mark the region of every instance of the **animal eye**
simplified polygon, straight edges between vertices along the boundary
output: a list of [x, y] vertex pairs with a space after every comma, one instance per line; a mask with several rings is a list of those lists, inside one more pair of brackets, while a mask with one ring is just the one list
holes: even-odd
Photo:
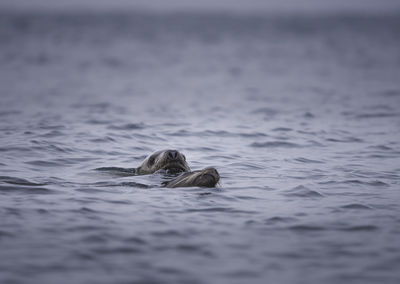
[[187, 161], [186, 160], [186, 159], [185, 155], [181, 155], [183, 156], [183, 160]]
[[155, 158], [151, 156], [149, 159], [149, 164], [154, 164], [155, 160]]

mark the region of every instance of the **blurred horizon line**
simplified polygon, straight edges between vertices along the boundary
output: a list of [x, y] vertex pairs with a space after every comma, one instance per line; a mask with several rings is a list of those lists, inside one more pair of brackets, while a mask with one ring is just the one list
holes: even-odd
[[288, 0], [284, 1], [272, 0], [267, 1], [255, 0], [248, 0], [244, 3], [239, 0], [209, 0], [195, 1], [173, 0], [116, 0], [112, 1], [102, 0], [73, 0], [65, 1], [43, 0], [0, 0], [0, 13], [61, 13], [65, 13], [69, 14], [76, 13], [100, 14], [109, 13], [133, 13], [170, 14], [179, 13], [202, 14], [207, 13], [216, 14], [249, 15], [305, 15], [310, 16], [342, 14], [371, 15], [387, 15], [400, 14], [400, 1], [394, 0], [377, 1], [373, 0], [338, 0], [334, 1], [320, 0]]

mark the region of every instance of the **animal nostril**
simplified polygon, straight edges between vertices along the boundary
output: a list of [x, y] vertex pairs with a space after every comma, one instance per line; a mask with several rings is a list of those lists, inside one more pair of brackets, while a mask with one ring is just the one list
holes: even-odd
[[168, 153], [168, 157], [172, 159], [176, 159], [177, 157], [177, 151], [169, 151]]

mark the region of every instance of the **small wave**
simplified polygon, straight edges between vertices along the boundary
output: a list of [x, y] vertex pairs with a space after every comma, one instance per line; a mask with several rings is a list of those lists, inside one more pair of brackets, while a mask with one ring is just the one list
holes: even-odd
[[316, 116], [310, 112], [305, 112], [303, 115], [304, 118], [313, 118]]
[[256, 212], [254, 211], [250, 211], [234, 209], [229, 207], [210, 207], [208, 208], [194, 208], [186, 209], [185, 212], [215, 212], [234, 213], [239, 213], [252, 214]]
[[234, 197], [238, 199], [245, 200], [257, 200], [258, 198], [253, 196], [241, 195], [235, 195]]
[[[333, 184], [346, 184], [364, 185], [380, 187], [387, 187], [390, 185], [386, 183], [378, 180], [372, 181], [364, 181], [353, 179], [355, 180], [346, 180], [342, 181], [332, 180], [322, 182], [318, 182], [318, 184], [322, 184], [326, 185]], [[387, 178], [385, 175], [384, 178]], [[389, 178], [393, 178], [395, 177], [391, 177]]]
[[105, 120], [94, 119], [90, 119], [86, 121], [86, 123], [96, 125], [104, 125], [109, 123], [111, 121]]
[[385, 151], [390, 151], [394, 150], [394, 149], [388, 146], [382, 145], [377, 145], [373, 146], [369, 146], [368, 148], [373, 149]]
[[33, 194], [49, 194], [54, 193], [54, 191], [44, 187], [28, 186], [4, 186], [0, 185], [0, 191], [9, 192], [15, 192]]
[[324, 162], [316, 160], [309, 159], [300, 157], [301, 158], [296, 158], [295, 161], [299, 161], [298, 162], [310, 164], [310, 163], [313, 164], [320, 164], [324, 163]]
[[131, 187], [140, 188], [150, 188], [151, 186], [135, 182], [123, 182], [117, 185], [120, 186]]
[[79, 209], [76, 211], [83, 213], [97, 213], [97, 211], [93, 209], [87, 207], [83, 207]]
[[140, 130], [146, 128], [146, 125], [143, 123], [126, 123], [128, 124], [116, 125], [111, 125], [107, 127], [108, 129], [115, 130]]
[[91, 249], [92, 252], [98, 254], [104, 255], [117, 254], [130, 254], [141, 253], [142, 251], [141, 249], [130, 246], [118, 246], [120, 247], [116, 247], [106, 248], [108, 247], [97, 248]]
[[106, 200], [107, 203], [116, 204], [132, 205], [133, 203], [132, 201], [128, 200]]
[[[166, 267], [157, 267], [156, 269], [157, 273], [172, 275], [176, 275], [176, 276], [180, 275], [184, 275], [185, 273], [184, 269], [180, 268]], [[143, 281], [139, 283], [161, 283], [164, 281], [156, 280], [141, 280]], [[162, 249], [161, 250], [169, 249], [167, 247]], [[190, 282], [192, 282], [191, 280]]]
[[304, 197], [323, 197], [325, 196], [317, 191], [313, 190], [312, 190], [302, 185], [300, 185], [296, 187], [286, 191], [284, 194], [285, 196]]
[[0, 240], [3, 238], [7, 237], [12, 238], [14, 235], [13, 234], [3, 230], [0, 230]]
[[247, 138], [262, 137], [268, 137], [268, 135], [264, 133], [260, 132], [251, 132], [249, 133], [238, 133], [238, 136]]
[[371, 181], [373, 182], [368, 182], [368, 185], [377, 186], [382, 187], [380, 186], [385, 187], [389, 186], [390, 185], [386, 183], [381, 181]]
[[141, 238], [134, 236], [136, 237], [131, 237], [124, 239], [124, 242], [130, 243], [143, 245], [147, 244], [147, 241], [145, 239]]
[[277, 132], [286, 132], [293, 131], [293, 129], [284, 127], [280, 127], [272, 129], [272, 131]]
[[192, 124], [185, 122], [186, 123], [182, 122], [164, 122], [166, 123], [158, 124], [153, 125], [159, 127], [163, 128], [168, 127], [166, 128], [173, 127], [180, 127], [189, 126]]
[[258, 108], [250, 112], [252, 114], [263, 114], [267, 116], [274, 116], [279, 112], [276, 109], [265, 107], [261, 108]]
[[49, 210], [43, 209], [44, 208], [40, 208], [36, 210], [37, 213], [42, 214], [49, 214], [50, 213]]
[[393, 153], [383, 154], [373, 154], [365, 156], [368, 158], [375, 159], [393, 159], [400, 155], [400, 152], [391, 152]]
[[[54, 150], [55, 152], [70, 153], [74, 152], [76, 151], [72, 148], [68, 147], [55, 146], [57, 145], [49, 144], [51, 145], [46, 145], [46, 150]], [[40, 148], [38, 149], [41, 150], [44, 148], [42, 147]], [[35, 148], [36, 150], [36, 147]]]
[[114, 138], [107, 136], [106, 137], [98, 138], [91, 139], [89, 140], [90, 142], [99, 143], [115, 142], [117, 141]]
[[92, 243], [90, 244], [97, 243], [107, 243], [109, 239], [107, 235], [106, 237], [105, 234], [101, 234], [94, 233], [96, 234], [91, 234], [83, 237], [82, 240], [83, 242]]
[[76, 152], [76, 149], [69, 147], [62, 146], [58, 145], [50, 144], [48, 142], [33, 140], [31, 140], [32, 144], [36, 144], [38, 146], [32, 146], [26, 149], [30, 151], [32, 151], [33, 150], [39, 152], [46, 152], [65, 153], [71, 153]]
[[[190, 151], [194, 151], [209, 152], [213, 152], [218, 151], [214, 148], [208, 147], [189, 147], [185, 148], [185, 150]], [[213, 157], [216, 157], [214, 154]], [[226, 157], [228, 157], [227, 155]]]
[[236, 168], [252, 170], [252, 169], [254, 170], [265, 169], [265, 165], [258, 164], [246, 162], [237, 162], [233, 163], [227, 164], [228, 167], [232, 167]]
[[368, 210], [373, 209], [372, 207], [365, 205], [357, 203], [351, 203], [353, 204], [349, 204], [342, 206], [341, 207], [341, 208], [346, 209], [361, 209], [365, 210], [364, 209]]
[[288, 217], [284, 217], [274, 216], [276, 217], [272, 217], [265, 220], [265, 223], [268, 224], [287, 223], [293, 222], [297, 220], [296, 218]]
[[47, 185], [44, 183], [37, 183], [31, 182], [25, 179], [13, 177], [7, 176], [0, 176], [0, 182], [4, 182], [5, 183], [18, 185], [35, 186], [42, 186]]
[[397, 90], [393, 89], [391, 90], [386, 90], [381, 93], [382, 96], [389, 97], [396, 97], [400, 96], [400, 90]]
[[182, 251], [184, 253], [189, 253], [200, 254], [208, 256], [212, 256], [213, 254], [212, 252], [206, 249], [205, 248], [202, 244], [198, 245], [192, 244], [180, 244], [175, 247], [175, 249]]
[[42, 123], [40, 123], [40, 127], [39, 127], [40, 129], [49, 130], [59, 130], [67, 128], [63, 125], [49, 125]]
[[242, 269], [236, 269], [232, 271], [224, 274], [225, 275], [234, 279], [234, 281], [237, 281], [242, 278], [243, 279], [245, 279], [246, 280], [242, 282], [252, 281], [249, 279], [256, 279], [260, 277], [260, 272], [256, 270]]
[[72, 104], [71, 107], [75, 109], [86, 109], [86, 108], [102, 110], [103, 111], [108, 108], [112, 107], [112, 104], [108, 102], [89, 103], [84, 103], [80, 102], [81, 103]]
[[344, 138], [330, 138], [324, 139], [329, 142], [348, 143], [359, 142], [363, 142], [363, 140], [359, 138], [353, 137], [346, 137]]
[[363, 119], [376, 118], [396, 117], [399, 115], [396, 113], [363, 113], [365, 114], [361, 114], [354, 116], [357, 118]]
[[297, 231], [319, 231], [326, 230], [326, 228], [320, 226], [306, 225], [296, 225], [288, 227], [290, 230]]
[[361, 231], [374, 231], [380, 229], [376, 226], [372, 225], [360, 225], [358, 226], [354, 226], [342, 228], [340, 228], [340, 230], [345, 231], [352, 231], [356, 232]]
[[273, 256], [275, 256], [279, 258], [286, 258], [291, 260], [298, 259], [302, 259], [304, 258], [304, 254], [303, 253], [290, 251], [291, 252], [285, 252], [273, 253]]
[[[85, 153], [88, 153], [93, 154], [99, 157], [104, 156], [127, 156], [128, 154], [129, 153], [117, 151], [110, 151], [98, 149], [91, 150], [89, 149], [84, 149]], [[144, 156], [143, 159], [138, 159], [140, 158], [134, 157], [133, 159], [142, 161], [146, 156]]]
[[197, 131], [199, 132], [184, 130], [186, 129], [182, 129], [174, 132], [170, 132], [166, 133], [168, 136], [173, 136], [188, 137], [192, 136], [199, 137], [211, 136], [224, 137], [232, 137], [236, 136], [236, 134], [223, 130], [215, 130]]
[[6, 213], [6, 214], [11, 215], [17, 216], [21, 216], [21, 212], [22, 210], [18, 208], [11, 207], [8, 207], [4, 208], [4, 209]]
[[389, 186], [388, 184], [381, 181], [376, 180], [374, 181], [370, 181], [352, 180], [346, 180], [341, 182], [341, 183], [348, 184], [358, 184], [362, 185], [377, 186], [381, 187], [382, 186]]
[[98, 231], [103, 232], [107, 230], [107, 226], [97, 225], [75, 225], [66, 229], [67, 231], [72, 232], [87, 232]]
[[79, 260], [88, 261], [88, 260], [91, 261], [97, 259], [97, 256], [94, 255], [86, 252], [76, 251], [75, 251], [72, 256], [77, 259]]
[[48, 162], [51, 162], [58, 163], [61, 165], [65, 165], [82, 164], [80, 163], [96, 160], [100, 159], [95, 157], [90, 158], [86, 157], [88, 158], [71, 158], [53, 159], [54, 160]]
[[0, 116], [3, 116], [16, 115], [21, 113], [21, 111], [13, 110], [4, 110], [0, 111]]
[[29, 161], [25, 163], [36, 166], [45, 167], [56, 167], [63, 166], [63, 164], [58, 162], [45, 161], [41, 160], [36, 160], [32, 161]]
[[249, 145], [252, 147], [261, 148], [299, 148], [304, 147], [300, 145], [295, 143], [280, 141], [271, 141], [269, 142], [265, 142], [259, 143], [261, 142], [255, 142]]
[[30, 152], [33, 150], [29, 147], [24, 147], [10, 146], [6, 146], [4, 147], [0, 147], [0, 152], [11, 152], [13, 151], [21, 153], [22, 152]]
[[161, 237], [182, 237], [186, 238], [188, 235], [192, 235], [190, 233], [182, 232], [177, 230], [171, 229], [167, 229], [162, 231], [157, 231], [150, 233], [154, 236]]
[[127, 187], [144, 188], [148, 188], [151, 186], [135, 182], [129, 181], [131, 182], [121, 182], [117, 183], [109, 182], [98, 182], [93, 184], [94, 186], [103, 187], [119, 187], [119, 186], [123, 187]]
[[62, 132], [57, 130], [53, 130], [44, 134], [39, 135], [39, 137], [50, 138], [56, 137], [63, 136], [66, 134]]
[[135, 174], [135, 168], [130, 168], [112, 167], [100, 167], [93, 170], [104, 172], [118, 173], [131, 174], [131, 175]]
[[79, 192], [91, 193], [108, 192], [108, 191], [97, 188], [89, 187], [82, 187], [75, 189], [75, 190]]

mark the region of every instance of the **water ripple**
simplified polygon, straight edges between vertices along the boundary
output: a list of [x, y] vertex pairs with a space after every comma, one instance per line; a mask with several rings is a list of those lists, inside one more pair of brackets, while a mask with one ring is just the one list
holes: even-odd
[[340, 181], [334, 180], [319, 182], [319, 184], [336, 184], [355, 185], [364, 185], [378, 187], [387, 187], [390, 185], [386, 183], [378, 180], [370, 181], [365, 181], [357, 179], [351, 179], [349, 180], [344, 180]]
[[207, 208], [189, 208], [184, 210], [184, 211], [189, 213], [196, 212], [204, 212], [211, 213], [215, 212], [230, 213], [237, 213], [252, 214], [256, 213], [255, 211], [247, 210], [240, 210], [229, 207], [209, 207]]
[[272, 117], [278, 114], [279, 111], [276, 109], [271, 108], [267, 107], [261, 107], [263, 108], [258, 108], [250, 112], [252, 114], [262, 114], [268, 117]]
[[298, 220], [297, 218], [289, 217], [284, 217], [276, 216], [274, 217], [269, 218], [264, 222], [267, 224], [272, 224], [289, 223], [294, 222]]
[[345, 137], [341, 138], [326, 138], [325, 140], [329, 142], [347, 143], [352, 143], [356, 142], [358, 143], [360, 142], [364, 142], [363, 139], [355, 137]]
[[312, 197], [312, 198], [319, 197], [323, 197], [324, 195], [315, 190], [312, 190], [303, 185], [299, 185], [289, 190], [286, 190], [284, 193], [285, 196], [302, 197], [307, 197], [305, 198]]
[[14, 177], [6, 176], [0, 176], [0, 182], [4, 182], [5, 183], [18, 185], [35, 186], [40, 186], [47, 185], [44, 183], [36, 183], [29, 181], [28, 180]]
[[152, 186], [136, 182], [130, 181], [128, 182], [101, 182], [93, 183], [92, 185], [99, 187], [127, 187], [144, 188], [149, 188]]
[[309, 159], [300, 157], [301, 158], [297, 158], [294, 160], [301, 163], [312, 164], [320, 164], [324, 163], [324, 162], [316, 160]]
[[255, 142], [249, 145], [252, 147], [261, 148], [300, 148], [305, 146], [302, 146], [302, 145], [290, 142], [280, 141], [271, 141], [267, 142]]
[[4, 238], [11, 238], [15, 236], [13, 234], [9, 232], [4, 230], [0, 230], [0, 240], [2, 240]]
[[352, 232], [367, 231], [374, 231], [379, 229], [380, 228], [374, 225], [355, 225], [357, 226], [344, 227], [339, 229], [339, 230]]
[[6, 147], [0, 147], [0, 152], [14, 152], [12, 151], [19, 152], [31, 152], [32, 150], [31, 148], [27, 147], [8, 146], [4, 146]]
[[355, 209], [368, 210], [373, 209], [373, 208], [367, 205], [356, 203], [353, 203], [349, 204], [346, 205], [340, 207], [342, 208], [345, 209]]
[[91, 249], [91, 252], [101, 255], [124, 254], [135, 254], [140, 253], [143, 251], [139, 248], [137, 248], [130, 246], [118, 246], [116, 247], [102, 247]]
[[277, 132], [289, 132], [294, 130], [291, 128], [283, 127], [280, 127], [272, 129], [272, 131]]
[[116, 142], [117, 140], [109, 136], [104, 137], [91, 139], [89, 140], [92, 142], [97, 143], [101, 143]]
[[15, 192], [29, 194], [48, 194], [55, 193], [55, 191], [48, 188], [35, 186], [4, 186], [0, 185], [0, 192]]
[[115, 130], [141, 130], [146, 128], [146, 125], [143, 123], [126, 123], [128, 124], [115, 125], [111, 125], [107, 127], [108, 129]]
[[363, 119], [379, 118], [396, 117], [400, 115], [397, 113], [390, 113], [384, 112], [386, 113], [369, 113], [359, 114], [355, 116], [356, 118]]
[[53, 130], [44, 134], [38, 135], [38, 137], [48, 138], [52, 138], [66, 135], [66, 134], [60, 131], [57, 130]]
[[327, 228], [321, 226], [309, 225], [296, 225], [288, 227], [290, 230], [297, 231], [323, 231], [327, 229]]
[[59, 162], [55, 162], [40, 160], [33, 160], [35, 161], [31, 161], [25, 162], [28, 164], [41, 167], [58, 167], [63, 166], [62, 162], [58, 161]]

